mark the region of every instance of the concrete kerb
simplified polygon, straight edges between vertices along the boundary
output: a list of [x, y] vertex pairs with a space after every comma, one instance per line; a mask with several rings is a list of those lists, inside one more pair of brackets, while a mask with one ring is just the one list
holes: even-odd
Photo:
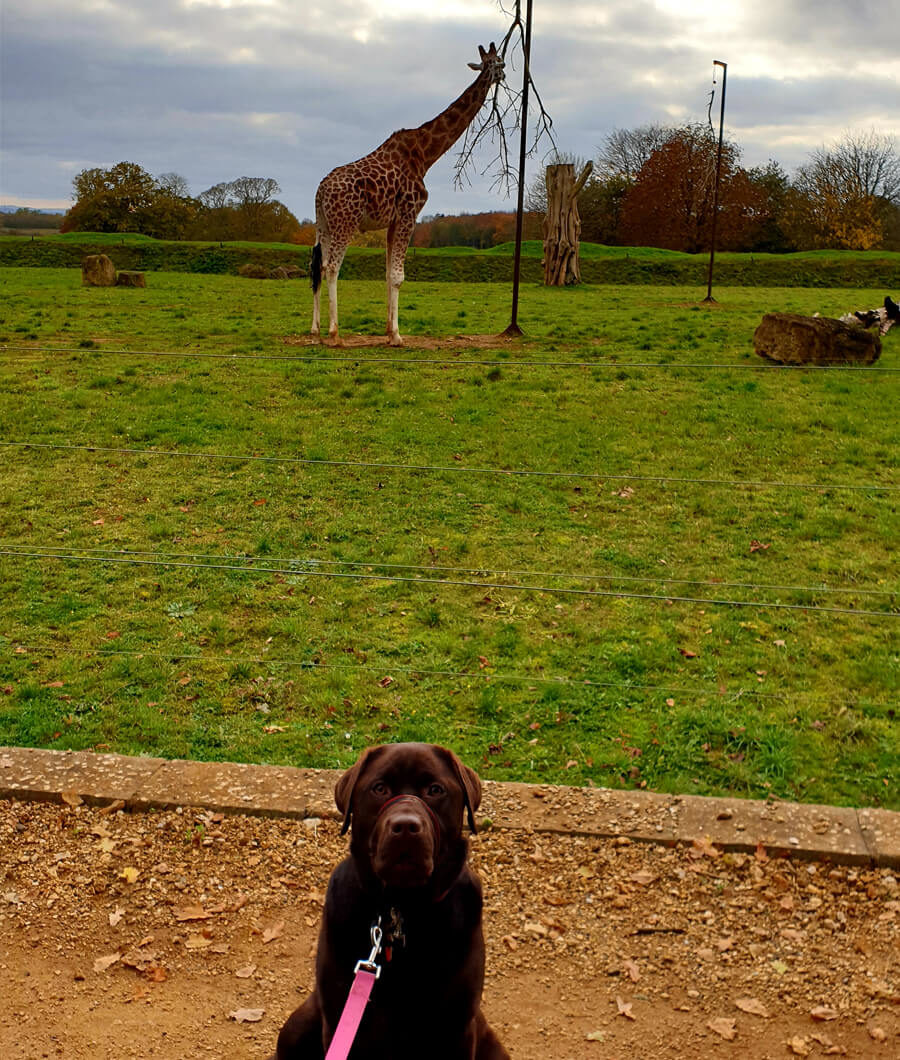
[[[710, 842], [723, 851], [753, 853], [761, 844], [770, 856], [786, 855], [835, 863], [900, 867], [900, 813], [879, 809], [854, 809], [769, 801], [666, 795], [642, 791], [486, 782], [478, 818], [499, 829], [571, 834], [667, 845]], [[337, 818], [332, 791], [341, 771], [171, 760], [80, 752], [0, 747], [0, 799], [74, 801], [76, 796], [93, 806], [121, 802], [125, 809], [142, 811], [182, 806], [228, 813], [297, 818]]]

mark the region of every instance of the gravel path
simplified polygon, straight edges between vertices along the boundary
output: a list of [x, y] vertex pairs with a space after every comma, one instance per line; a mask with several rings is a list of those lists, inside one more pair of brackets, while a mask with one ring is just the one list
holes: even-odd
[[[895, 873], [769, 858], [766, 854], [723, 854], [707, 842], [679, 849], [559, 835], [489, 830], [472, 841], [473, 860], [485, 884], [488, 947], [487, 1014], [516, 1060], [609, 1060], [639, 1057], [897, 1056], [900, 1049], [898, 962], [900, 935], [900, 889]], [[0, 800], [0, 1056], [3, 1060], [208, 1057], [265, 1060], [283, 1019], [310, 987], [317, 925], [327, 877], [347, 847], [333, 820], [287, 821], [183, 811], [142, 814]]]

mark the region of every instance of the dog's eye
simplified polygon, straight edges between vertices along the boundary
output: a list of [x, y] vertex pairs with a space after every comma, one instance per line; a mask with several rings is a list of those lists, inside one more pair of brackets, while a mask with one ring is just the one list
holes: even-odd
[[427, 792], [428, 796], [437, 797], [445, 794], [445, 790], [443, 786], [437, 783], [433, 783], [428, 787]]
[[374, 794], [383, 796], [389, 794], [389, 790], [386, 784], [382, 781], [377, 781], [372, 785], [371, 790]]

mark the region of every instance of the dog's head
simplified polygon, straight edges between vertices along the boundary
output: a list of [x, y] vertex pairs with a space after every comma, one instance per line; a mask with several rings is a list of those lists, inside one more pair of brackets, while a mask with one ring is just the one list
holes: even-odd
[[452, 751], [436, 745], [406, 743], [370, 747], [339, 780], [335, 792], [336, 805], [343, 816], [343, 833], [352, 826], [351, 852], [362, 872], [373, 875], [387, 887], [404, 889], [431, 886], [439, 889], [449, 885], [465, 863], [467, 845], [462, 833], [464, 812], [471, 830], [475, 831], [474, 813], [480, 804], [482, 786], [476, 773], [462, 763]]

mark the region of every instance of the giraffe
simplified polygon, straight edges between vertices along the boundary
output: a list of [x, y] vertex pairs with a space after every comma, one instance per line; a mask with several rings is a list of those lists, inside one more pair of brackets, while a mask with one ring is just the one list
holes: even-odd
[[430, 167], [455, 144], [481, 108], [491, 87], [503, 78], [504, 61], [492, 42], [488, 51], [479, 45], [480, 63], [467, 66], [480, 72], [474, 82], [438, 116], [415, 129], [400, 129], [366, 157], [333, 170], [321, 181], [316, 194], [316, 244], [313, 249], [311, 275], [314, 298], [311, 335], [320, 336], [320, 290], [323, 271], [327, 282], [329, 306], [329, 339], [338, 342], [337, 277], [349, 242], [358, 231], [387, 229], [386, 250], [387, 318], [386, 333], [391, 346], [403, 345], [398, 326], [398, 294], [404, 279], [404, 260], [417, 218], [428, 197], [423, 178]]

